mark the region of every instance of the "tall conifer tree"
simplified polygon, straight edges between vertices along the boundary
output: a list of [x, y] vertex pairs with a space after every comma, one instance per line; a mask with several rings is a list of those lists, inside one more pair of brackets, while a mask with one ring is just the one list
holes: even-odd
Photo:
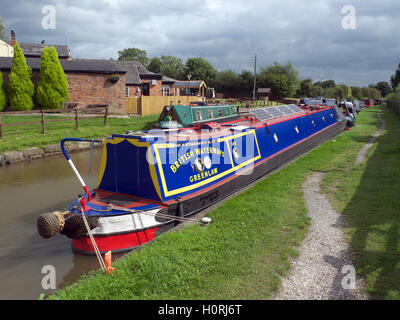
[[0, 111], [1, 111], [5, 108], [6, 104], [6, 89], [5, 84], [3, 79], [3, 75], [1, 71], [0, 72]]
[[17, 43], [14, 47], [14, 55], [12, 63], [12, 67], [9, 76], [8, 92], [10, 103], [11, 109], [16, 111], [27, 110], [31, 110], [33, 107], [34, 86], [31, 80], [32, 73], [31, 68], [27, 66], [26, 60], [22, 50]]
[[36, 98], [38, 102], [43, 109], [58, 109], [62, 107], [69, 98], [68, 91], [68, 85], [65, 73], [60, 63], [56, 49], [53, 47], [44, 47], [41, 58], [40, 79], [36, 94]]

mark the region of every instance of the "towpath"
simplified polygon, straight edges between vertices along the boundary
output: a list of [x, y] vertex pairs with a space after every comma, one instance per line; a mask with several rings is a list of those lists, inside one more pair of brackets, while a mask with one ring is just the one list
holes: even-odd
[[364, 147], [361, 149], [356, 158], [355, 164], [358, 165], [362, 163], [365, 159], [368, 151], [369, 149], [374, 143], [377, 137], [379, 137], [382, 133], [385, 127], [385, 123], [383, 119], [381, 117], [379, 112], [378, 114], [378, 119], [379, 119], [381, 123], [381, 127], [377, 130], [368, 143], [366, 143]]
[[341, 214], [335, 211], [330, 204], [325, 195], [321, 193], [320, 184], [324, 175], [324, 172], [315, 172], [308, 177], [303, 185], [304, 196], [309, 215], [311, 219], [311, 225], [308, 233], [299, 249], [300, 256], [292, 262], [292, 269], [287, 277], [283, 279], [280, 291], [274, 299], [281, 300], [348, 300], [363, 299], [367, 298], [357, 289], [361, 287], [361, 279], [356, 282], [356, 289], [344, 289], [342, 282], [348, 271], [347, 266], [351, 266], [352, 264], [348, 254], [348, 243], [344, 240], [343, 223]]
[[[364, 286], [362, 278], [356, 278], [355, 289], [349, 288], [348, 277], [352, 264], [349, 254], [349, 245], [345, 238], [343, 229], [344, 223], [342, 215], [333, 209], [325, 195], [321, 193], [320, 185], [324, 175], [324, 172], [315, 172], [308, 176], [303, 186], [304, 197], [311, 221], [310, 229], [299, 249], [299, 256], [292, 263], [292, 268], [287, 277], [283, 279], [280, 291], [274, 298], [278, 300], [309, 300], [313, 299], [330, 300], [361, 300], [368, 299], [368, 295], [361, 291]], [[365, 161], [368, 150], [373, 144], [378, 136], [382, 134], [385, 124], [379, 113], [378, 115], [381, 126], [366, 145], [361, 149], [356, 158], [355, 164], [358, 165]]]

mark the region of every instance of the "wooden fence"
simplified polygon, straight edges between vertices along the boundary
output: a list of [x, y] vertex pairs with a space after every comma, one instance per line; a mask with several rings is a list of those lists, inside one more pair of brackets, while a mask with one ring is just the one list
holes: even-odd
[[[48, 110], [36, 110], [21, 112], [0, 112], [0, 138], [3, 136], [2, 127], [21, 126], [25, 125], [38, 124], [42, 124], [42, 134], [46, 134], [46, 128], [45, 124], [49, 122], [58, 122], [75, 120], [75, 129], [79, 129], [79, 119], [85, 119], [104, 118], [104, 126], [106, 125], [108, 116], [108, 110], [107, 106], [102, 108], [90, 108], [90, 112], [96, 113], [100, 111], [99, 110], [104, 112], [104, 114], [99, 116], [93, 115], [86, 116], [79, 118], [79, 109], [77, 108], [73, 109], [74, 117], [64, 117], [60, 119], [45, 119], [45, 113], [61, 113], [60, 111]], [[13, 123], [2, 123], [2, 115], [7, 115], [29, 114], [33, 113], [41, 113], [41, 121], [33, 121]], [[85, 110], [85, 114], [89, 111]]]
[[160, 114], [164, 107], [171, 104], [179, 104], [188, 105], [192, 101], [202, 101], [202, 97], [190, 96], [142, 96], [137, 98], [127, 98], [126, 105], [128, 115], [129, 114], [135, 113], [143, 116], [153, 114]]

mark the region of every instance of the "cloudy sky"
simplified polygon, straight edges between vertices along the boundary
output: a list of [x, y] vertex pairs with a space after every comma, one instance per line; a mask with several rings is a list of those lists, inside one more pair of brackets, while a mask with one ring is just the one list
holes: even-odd
[[[74, 58], [116, 59], [120, 49], [135, 47], [146, 50], [149, 57], [168, 55], [180, 57], [185, 61], [189, 57], [202, 57], [207, 59], [219, 70], [231, 69], [237, 72], [253, 69], [254, 54], [257, 54], [257, 67], [265, 66], [276, 61], [283, 64], [290, 60], [299, 71], [301, 78], [311, 77], [315, 80], [333, 79], [338, 83], [363, 86], [381, 81], [388, 81], [400, 62], [400, 0], [206, 0], [200, 1], [186, 0], [2, 0], [0, 14], [8, 31], [14, 28], [18, 42], [39, 43], [44, 39], [49, 44], [68, 44]], [[48, 4], [55, 8], [55, 29], [51, 23], [47, 9]], [[349, 6], [356, 11], [353, 17], [353, 11], [345, 10]]]

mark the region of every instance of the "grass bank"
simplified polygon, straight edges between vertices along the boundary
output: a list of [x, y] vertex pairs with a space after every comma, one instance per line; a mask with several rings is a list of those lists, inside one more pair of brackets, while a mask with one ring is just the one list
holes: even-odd
[[[325, 176], [324, 187], [336, 209], [344, 214], [348, 225], [347, 231], [351, 245], [351, 252], [357, 273], [363, 276], [366, 282], [366, 290], [370, 293], [372, 298], [379, 299], [400, 299], [400, 197], [399, 193], [400, 187], [400, 117], [396, 116], [393, 111], [385, 108], [382, 114], [386, 127], [382, 136], [378, 137], [375, 143], [368, 152], [368, 160], [357, 166], [349, 161], [341, 160], [335, 162], [335, 168]], [[367, 137], [353, 136], [352, 140], [365, 142]]]
[[297, 256], [296, 248], [301, 242], [307, 232], [309, 222], [301, 189], [302, 184], [309, 173], [314, 170], [337, 171], [337, 164], [342, 164], [342, 170], [346, 168], [345, 164], [354, 160], [358, 152], [379, 126], [376, 116], [376, 109], [369, 109], [361, 112], [357, 125], [349, 132], [345, 132], [335, 139], [325, 143], [280, 171], [269, 176], [239, 195], [224, 202], [209, 214], [213, 221], [208, 227], [192, 225], [178, 231], [164, 234], [141, 250], [130, 254], [112, 264], [116, 267], [116, 273], [106, 277], [99, 271], [92, 272], [89, 276], [84, 276], [74, 284], [51, 295], [51, 299], [269, 299], [279, 290], [280, 278], [288, 272], [291, 258]]
[[[91, 138], [102, 138], [114, 134], [122, 133], [132, 130], [143, 130], [150, 129], [152, 123], [158, 119], [158, 115], [150, 115], [150, 116], [126, 118], [115, 118], [111, 117], [107, 119], [107, 125], [104, 127], [104, 120], [100, 118], [98, 119], [87, 119], [83, 118], [79, 119], [79, 128], [75, 130], [75, 121], [73, 120], [58, 122], [50, 122], [46, 123], [46, 134], [41, 133], [42, 129], [41, 124], [36, 124], [6, 127], [2, 128], [3, 132], [3, 136], [0, 140], [0, 154], [9, 151], [20, 151], [25, 148], [30, 147], [43, 147], [50, 144], [55, 144], [60, 142], [62, 138], [68, 137]], [[17, 123], [35, 121], [41, 121], [41, 115], [24, 116], [2, 115], [2, 124], [13, 123]], [[46, 116], [46, 119], [60, 119], [60, 117], [54, 116]]]

